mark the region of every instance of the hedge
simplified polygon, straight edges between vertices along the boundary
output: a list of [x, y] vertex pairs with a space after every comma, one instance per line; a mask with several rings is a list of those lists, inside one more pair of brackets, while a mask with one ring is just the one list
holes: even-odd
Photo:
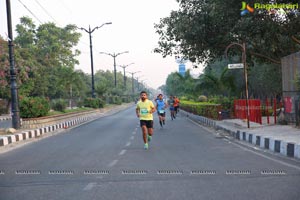
[[220, 104], [216, 104], [204, 102], [197, 102], [185, 101], [181, 101], [180, 104], [180, 109], [182, 109], [193, 114], [202, 116], [207, 117], [213, 119], [218, 119], [219, 117], [219, 113], [221, 109], [221, 105]]
[[20, 100], [19, 104], [20, 110], [20, 117], [23, 118], [34, 118], [39, 117], [46, 116], [50, 110], [50, 103], [48, 99], [41, 97], [21, 97]]

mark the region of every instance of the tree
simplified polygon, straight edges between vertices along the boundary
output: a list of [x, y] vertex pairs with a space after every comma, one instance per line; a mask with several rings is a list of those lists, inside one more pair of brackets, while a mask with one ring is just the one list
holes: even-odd
[[[225, 48], [232, 42], [240, 43], [245, 42], [247, 46], [247, 50], [249, 59], [255, 58], [257, 61], [266, 62], [280, 63], [280, 58], [300, 50], [300, 16], [290, 12], [283, 15], [277, 14], [271, 14], [266, 10], [257, 10], [253, 13], [243, 16], [240, 15], [241, 1], [237, 0], [224, 1], [220, 0], [213, 0], [209, 1], [203, 0], [177, 0], [180, 7], [178, 11], [172, 11], [169, 17], [162, 18], [159, 23], [155, 24], [155, 28], [160, 37], [157, 48], [154, 51], [162, 54], [163, 57], [174, 54], [182, 56], [194, 62], [207, 62], [223, 56]], [[259, 3], [270, 3], [270, 0], [263, 0]], [[281, 3], [290, 3], [292, 1], [282, 0]]]
[[254, 66], [250, 69], [249, 74], [249, 94], [259, 98], [263, 99], [266, 97], [276, 97], [276, 95], [281, 94], [282, 90], [282, 77], [281, 68], [277, 66], [279, 65], [274, 64], [270, 64], [254, 63]]
[[204, 73], [200, 75], [199, 79], [196, 84], [196, 86], [197, 90], [201, 91], [201, 93], [208, 96], [208, 95], [212, 95], [235, 96], [239, 96], [240, 93], [242, 93], [244, 86], [243, 72], [240, 70], [228, 70], [228, 61], [223, 59], [222, 59], [214, 61], [214, 62], [209, 63], [204, 70]]
[[[60, 83], [64, 83], [68, 84], [66, 80], [66, 74], [62, 71], [66, 68], [70, 68], [73, 73], [75, 64], [79, 64], [76, 58], [79, 54], [78, 50], [74, 49], [78, 42], [81, 34], [75, 32], [77, 26], [73, 25], [68, 25], [63, 28], [58, 27], [53, 23], [49, 23], [43, 24], [36, 28], [36, 27], [30, 18], [22, 16], [16, 30], [18, 34], [15, 40], [16, 46], [16, 62], [20, 72], [29, 72], [28, 75], [29, 78], [20, 85], [20, 90], [24, 92], [25, 95], [38, 96], [46, 96], [50, 98], [58, 98], [66, 95], [65, 86]], [[21, 69], [25, 66], [25, 70]], [[60, 74], [65, 74], [64, 77]]]
[[165, 88], [165, 92], [169, 95], [183, 96], [187, 96], [189, 98], [193, 98], [197, 96], [197, 92], [195, 89], [195, 81], [190, 74], [190, 72], [191, 71], [187, 70], [184, 76], [183, 76], [177, 72], [172, 72], [172, 73], [168, 75], [166, 82]]

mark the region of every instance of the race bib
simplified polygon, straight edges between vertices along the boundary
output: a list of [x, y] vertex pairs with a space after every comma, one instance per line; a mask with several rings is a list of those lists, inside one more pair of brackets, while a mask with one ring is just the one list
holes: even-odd
[[145, 115], [149, 113], [147, 109], [145, 107], [144, 109], [140, 109], [142, 110], [140, 111], [142, 115]]
[[165, 110], [159, 110], [160, 115], [161, 114], [165, 113]]

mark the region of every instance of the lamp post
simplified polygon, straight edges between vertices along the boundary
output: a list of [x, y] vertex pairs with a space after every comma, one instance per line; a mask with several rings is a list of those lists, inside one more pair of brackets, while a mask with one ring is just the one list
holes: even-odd
[[143, 77], [143, 75], [142, 75], [138, 77], [137, 78], [137, 84], [138, 90], [140, 90], [140, 86], [139, 79]]
[[146, 81], [149, 79], [143, 79], [142, 81], [141, 79], [142, 90], [145, 90], [146, 88]]
[[131, 65], [135, 63], [131, 63], [127, 65], [120, 65], [119, 67], [123, 68], [124, 78], [123, 76], [124, 80], [124, 88], [126, 91], [126, 78], [125, 69]]
[[95, 94], [94, 77], [94, 72], [93, 59], [92, 42], [92, 35], [91, 35], [95, 30], [100, 28], [105, 25], [109, 25], [113, 23], [111, 22], [106, 22], [108, 23], [104, 23], [100, 26], [94, 27], [96, 28], [91, 29], [90, 25], [89, 24], [89, 28], [88, 30], [84, 28], [80, 27], [77, 27], [78, 29], [83, 30], [89, 34], [90, 48], [90, 54], [91, 64], [91, 68], [92, 84], [92, 98], [95, 98]]
[[244, 67], [244, 75], [245, 83], [246, 107], [247, 127], [250, 128], [250, 124], [249, 120], [250, 116], [249, 102], [248, 85], [247, 69], [246, 56], [246, 46], [244, 41], [242, 44], [236, 43], [232, 43], [226, 47], [225, 54], [226, 58], [227, 57], [227, 53], [230, 47], [235, 46], [235, 45], [241, 48], [242, 52], [242, 60]]
[[120, 55], [125, 53], [129, 53], [129, 51], [123, 51], [125, 52], [116, 53], [118, 54], [114, 53], [113, 54], [104, 52], [98, 52], [101, 54], [105, 54], [110, 56], [113, 57], [114, 61], [114, 83], [115, 87], [117, 87], [117, 83], [116, 72], [116, 57]]
[[137, 71], [135, 72], [127, 72], [130, 73], [132, 76], [132, 95], [134, 95], [134, 74], [141, 72], [142, 71]]
[[11, 7], [10, 0], [6, 0], [7, 14], [8, 37], [9, 56], [10, 68], [11, 95], [12, 107], [11, 105], [12, 117], [12, 127], [16, 129], [19, 129], [21, 125], [20, 120], [20, 114], [19, 107], [18, 94], [16, 78], [16, 73], [14, 57], [14, 46], [13, 41], [12, 26], [11, 11]]

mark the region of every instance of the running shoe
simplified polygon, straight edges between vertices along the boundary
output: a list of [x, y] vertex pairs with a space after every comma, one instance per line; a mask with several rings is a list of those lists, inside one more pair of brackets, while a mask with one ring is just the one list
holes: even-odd
[[149, 143], [152, 139], [152, 136], [148, 135], [148, 141]]
[[147, 150], [148, 148], [148, 143], [145, 143], [144, 145], [144, 149]]

